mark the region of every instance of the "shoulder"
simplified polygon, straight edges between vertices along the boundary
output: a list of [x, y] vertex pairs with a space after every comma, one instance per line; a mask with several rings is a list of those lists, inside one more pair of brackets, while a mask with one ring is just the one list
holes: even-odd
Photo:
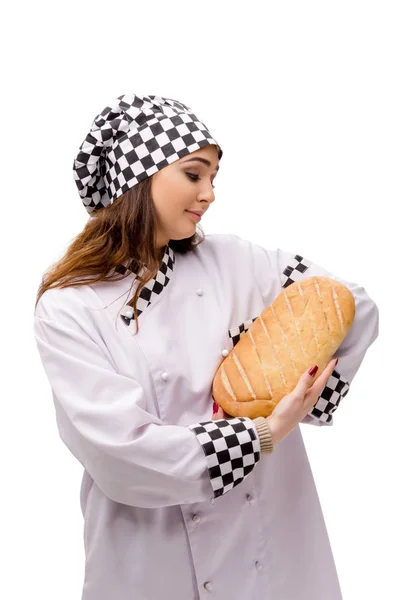
[[76, 325], [85, 330], [92, 319], [92, 310], [100, 308], [101, 304], [98, 297], [90, 285], [83, 284], [79, 286], [56, 287], [48, 289], [43, 293], [34, 309], [34, 317], [40, 319], [56, 322], [67, 327], [76, 327]]
[[205, 239], [197, 248], [204, 254], [216, 255], [221, 258], [223, 257], [227, 259], [231, 257], [235, 258], [239, 256], [249, 255], [252, 252], [251, 247], [251, 242], [233, 233], [212, 233], [210, 234], [206, 234]]
[[233, 233], [212, 233], [207, 235], [204, 241], [199, 247], [202, 256], [211, 260], [215, 260], [220, 263], [248, 268], [256, 268], [259, 262], [261, 266], [270, 264], [272, 251], [260, 245]]
[[233, 233], [212, 233], [210, 234], [206, 234], [204, 242], [200, 245], [204, 245], [206, 244], [214, 248], [220, 248], [220, 249], [241, 244], [249, 244], [250, 242]]

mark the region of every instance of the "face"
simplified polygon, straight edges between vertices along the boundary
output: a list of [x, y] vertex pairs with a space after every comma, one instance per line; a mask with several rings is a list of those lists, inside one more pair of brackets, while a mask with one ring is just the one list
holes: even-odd
[[195, 233], [198, 220], [189, 211], [204, 213], [215, 199], [213, 184], [218, 168], [218, 153], [216, 145], [208, 145], [203, 148], [189, 154], [156, 172], [152, 177], [152, 193], [158, 221], [156, 247], [160, 249], [167, 245], [170, 239], [178, 240], [190, 237]]

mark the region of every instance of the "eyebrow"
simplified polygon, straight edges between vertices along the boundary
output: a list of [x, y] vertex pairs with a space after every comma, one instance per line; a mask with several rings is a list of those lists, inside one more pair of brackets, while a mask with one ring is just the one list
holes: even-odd
[[[209, 160], [199, 157], [193, 157], [195, 158], [191, 158], [185, 161], [183, 161], [183, 165], [185, 163], [196, 161], [199, 161], [203, 163], [208, 166], [212, 165], [211, 164]], [[218, 171], [219, 169], [219, 164], [215, 170]]]

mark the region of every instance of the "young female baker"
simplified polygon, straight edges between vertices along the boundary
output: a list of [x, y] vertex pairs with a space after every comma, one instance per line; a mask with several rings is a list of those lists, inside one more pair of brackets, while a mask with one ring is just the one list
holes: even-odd
[[[124, 95], [97, 115], [74, 161], [73, 170], [80, 197], [90, 216], [83, 231], [73, 240], [64, 257], [43, 275], [35, 308], [34, 331], [40, 356], [52, 389], [60, 437], [84, 469], [81, 492], [86, 558], [83, 600], [189, 600], [211, 598], [223, 600], [340, 600], [341, 592], [320, 504], [298, 423], [332, 426], [334, 410], [345, 396], [367, 350], [378, 335], [378, 307], [361, 286], [344, 281], [302, 256], [279, 249], [271, 251], [232, 234], [200, 235], [195, 226], [214, 201], [214, 182], [223, 152], [206, 127], [184, 103], [157, 96]], [[304, 372], [295, 390], [279, 403], [270, 418], [234, 418], [212, 410], [212, 382], [218, 366], [255, 318], [292, 282], [315, 275], [331, 276], [345, 284], [355, 296], [356, 314], [352, 327], [330, 363], [314, 383], [311, 374]]]

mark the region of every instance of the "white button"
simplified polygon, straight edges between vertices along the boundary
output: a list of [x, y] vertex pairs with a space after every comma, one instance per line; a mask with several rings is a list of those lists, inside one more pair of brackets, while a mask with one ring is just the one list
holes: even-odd
[[255, 566], [258, 571], [261, 571], [262, 569], [262, 564], [258, 561], [256, 561]]
[[133, 314], [133, 310], [130, 308], [129, 308], [125, 310], [125, 316], [128, 318], [132, 318]]
[[222, 350], [222, 354], [225, 358], [229, 353], [229, 350], [226, 348]]
[[200, 288], [196, 290], [197, 295], [202, 296], [203, 294], [203, 290]]
[[212, 590], [212, 586], [211, 582], [205, 582], [204, 584], [204, 588], [208, 591], [211, 591]]
[[169, 376], [168, 372], [164, 371], [161, 375], [161, 376], [164, 381], [168, 380]]
[[252, 504], [253, 502], [253, 497], [249, 494], [247, 494], [246, 498], [249, 503]]
[[196, 514], [195, 514], [192, 519], [194, 523], [199, 523], [200, 521], [200, 516]]

